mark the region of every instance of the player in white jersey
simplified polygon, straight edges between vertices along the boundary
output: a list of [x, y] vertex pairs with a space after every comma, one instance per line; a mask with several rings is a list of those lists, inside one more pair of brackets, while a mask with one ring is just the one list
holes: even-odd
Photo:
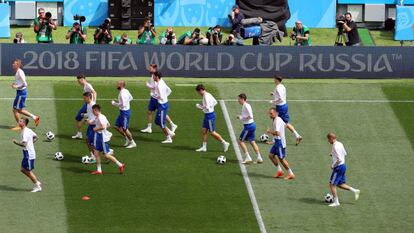
[[123, 136], [124, 136], [126, 141], [124, 145], [127, 149], [134, 148], [137, 146], [134, 140], [130, 131], [129, 130], [129, 124], [131, 112], [130, 109], [130, 103], [133, 99], [133, 98], [130, 92], [126, 89], [126, 85], [125, 81], [121, 81], [123, 80], [117, 82], [117, 89], [119, 90], [118, 101], [111, 100], [111, 104], [114, 106], [119, 108], [120, 112], [118, 117], [117, 117], [115, 125], [118, 132]]
[[89, 124], [95, 125], [94, 132], [94, 144], [95, 152], [94, 150], [97, 166], [97, 170], [90, 173], [94, 175], [99, 175], [103, 174], [101, 166], [101, 162], [100, 153], [101, 153], [109, 160], [116, 164], [120, 169], [120, 173], [123, 174], [124, 172], [125, 164], [120, 162], [111, 154], [109, 146], [109, 142], [113, 134], [107, 130], [110, 126], [109, 122], [106, 117], [106, 116], [101, 113], [101, 107], [96, 103], [92, 108], [95, 118], [93, 122], [89, 122]]
[[[14, 71], [15, 71], [15, 82], [10, 86], [14, 89], [16, 89], [16, 95], [15, 99], [13, 103], [13, 112], [16, 122], [16, 124], [19, 124], [20, 118], [20, 114], [22, 114], [33, 119], [35, 121], [35, 125], [38, 126], [39, 122], [39, 117], [29, 112], [25, 109], [25, 103], [27, 96], [27, 84], [26, 77], [24, 72], [21, 68], [22, 64], [20, 59], [16, 59], [13, 64], [12, 66]], [[12, 130], [20, 130], [20, 126], [17, 126], [12, 128]]]
[[331, 164], [332, 173], [330, 179], [329, 185], [331, 193], [334, 198], [333, 203], [328, 206], [335, 207], [341, 206], [340, 205], [336, 187], [353, 192], [356, 200], [359, 200], [360, 190], [352, 187], [346, 184], [346, 179], [345, 175], [346, 171], [345, 157], [347, 153], [342, 143], [338, 141], [336, 135], [333, 133], [329, 133], [327, 136], [328, 141], [332, 146], [330, 155], [332, 158], [332, 166]]
[[272, 128], [267, 130], [267, 133], [273, 135], [273, 145], [269, 153], [269, 157], [270, 159], [276, 167], [277, 171], [274, 178], [278, 178], [283, 177], [284, 173], [281, 167], [278, 162], [278, 159], [282, 165], [289, 174], [283, 179], [287, 180], [294, 179], [295, 176], [290, 167], [286, 159], [286, 143], [285, 132], [286, 124], [282, 118], [278, 117], [278, 113], [275, 107], [274, 108], [269, 109], [269, 116], [272, 121]]
[[83, 95], [84, 102], [86, 103], [87, 109], [85, 115], [86, 115], [86, 119], [85, 120], [88, 125], [88, 127], [86, 133], [86, 139], [85, 141], [87, 145], [88, 149], [90, 153], [89, 160], [88, 158], [87, 163], [96, 163], [96, 159], [94, 153], [94, 133], [93, 129], [95, 128], [95, 124], [89, 124], [90, 122], [94, 122], [95, 118], [92, 108], [96, 103], [93, 101], [93, 97], [91, 92], [85, 92]]
[[[77, 133], [71, 138], [75, 139], [81, 139], [83, 138], [81, 130], [83, 123], [83, 116], [86, 114], [87, 110], [87, 104], [85, 103], [84, 102], [81, 108], [78, 112], [75, 118], [76, 122], [75, 126], [77, 131]], [[92, 101], [95, 102], [97, 101], [97, 94], [93, 87], [90, 83], [87, 82], [86, 77], [82, 74], [77, 76], [77, 80], [79, 84], [83, 87], [83, 93], [87, 93], [88, 92], [92, 94]]]
[[[151, 74], [151, 78], [146, 82], [146, 86], [150, 91], [150, 100], [148, 106], [147, 117], [148, 123], [147, 128], [141, 130], [141, 132], [146, 133], [152, 133], [152, 124], [153, 114], [158, 108], [158, 102], [156, 94], [156, 88], [154, 78], [154, 73], [157, 72], [157, 65], [155, 64], [150, 64], [148, 68], [148, 70]], [[173, 132], [175, 132], [178, 127], [176, 124], [175, 125], [169, 116], [170, 115], [166, 115], [166, 120], [170, 125], [172, 133]]]
[[260, 164], [264, 162], [263, 161], [259, 148], [256, 143], [255, 140], [256, 125], [254, 120], [253, 111], [251, 105], [247, 102], [247, 98], [246, 94], [242, 93], [238, 95], [238, 101], [242, 106], [241, 115], [236, 117], [242, 122], [244, 127], [241, 133], [239, 138], [239, 142], [240, 146], [245, 154], [245, 158], [242, 164], [249, 164], [253, 162], [248, 151], [245, 141], [249, 141], [257, 156], [256, 163]]
[[36, 155], [34, 144], [38, 139], [37, 135], [29, 128], [27, 126], [30, 120], [26, 118], [21, 118], [18, 123], [21, 130], [21, 140], [19, 141], [13, 138], [13, 143], [23, 148], [23, 158], [21, 164], [21, 172], [31, 180], [35, 185], [31, 192], [40, 192], [42, 189], [41, 184], [33, 172], [35, 163]]
[[200, 84], [196, 86], [196, 91], [203, 97], [201, 105], [197, 102], [196, 107], [204, 112], [204, 117], [202, 127], [202, 146], [195, 151], [200, 152], [207, 152], [207, 142], [208, 132], [218, 141], [222, 143], [224, 152], [227, 152], [230, 144], [223, 139], [221, 135], [216, 132], [215, 125], [215, 121], [216, 117], [215, 113], [214, 108], [217, 103], [216, 99], [205, 89], [204, 85]]
[[155, 123], [160, 126], [160, 127], [163, 131], [166, 137], [166, 140], [165, 140], [160, 143], [172, 143], [172, 139], [175, 135], [175, 133], [166, 126], [166, 118], [168, 114], [169, 109], [168, 98], [172, 91], [171, 90], [165, 82], [161, 79], [162, 75], [159, 71], [155, 72], [153, 76], [154, 80], [155, 92], [155, 97], [153, 98], [157, 99], [157, 109]]
[[301, 142], [303, 138], [302, 137], [296, 130], [292, 124], [290, 124], [290, 117], [288, 111], [288, 106], [286, 96], [286, 89], [284, 85], [282, 83], [283, 78], [281, 76], [275, 75], [274, 77], [274, 81], [276, 85], [274, 91], [270, 93], [274, 98], [275, 99], [270, 101], [270, 103], [276, 105], [276, 108], [280, 118], [285, 122], [288, 129], [293, 133], [294, 133], [296, 140], [296, 145], [297, 145]]

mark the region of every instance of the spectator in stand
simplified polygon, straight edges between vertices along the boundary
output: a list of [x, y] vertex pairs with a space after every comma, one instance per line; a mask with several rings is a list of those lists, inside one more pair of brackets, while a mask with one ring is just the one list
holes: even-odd
[[221, 26], [219, 25], [214, 26], [216, 27], [210, 27], [206, 33], [206, 37], [208, 40], [208, 45], [220, 45], [222, 42], [223, 35], [221, 31]]
[[239, 45], [243, 45], [243, 39], [240, 34], [240, 29], [242, 25], [241, 22], [245, 17], [243, 13], [241, 12], [239, 7], [238, 5], [234, 5], [232, 9], [232, 11], [230, 15], [229, 14], [229, 19], [232, 25], [232, 29], [231, 33], [235, 36], [236, 42]]
[[174, 32], [172, 27], [168, 27], [166, 31], [162, 32], [162, 33], [160, 37], [160, 43], [163, 45], [175, 45], [177, 42], [176, 36]]
[[87, 36], [87, 32], [86, 27], [80, 27], [80, 23], [76, 22], [74, 24], [73, 22], [73, 27], [67, 32], [66, 37], [67, 41], [68, 39], [70, 40], [70, 44], [84, 44], [84, 43], [86, 40]]
[[177, 43], [179, 44], [186, 45], [198, 45], [200, 44], [200, 40], [204, 38], [201, 37], [201, 32], [199, 28], [195, 28], [193, 32], [189, 31], [185, 32], [184, 34], [180, 36]]
[[149, 44], [154, 45], [155, 43], [156, 32], [154, 27], [152, 24], [150, 19], [148, 18], [147, 17], [144, 21], [144, 24], [139, 27], [138, 32], [138, 37], [137, 44]]
[[56, 30], [57, 28], [56, 24], [55, 23], [52, 18], [52, 14], [49, 12], [45, 13], [45, 9], [43, 8], [39, 8], [38, 11], [39, 16], [34, 20], [34, 31], [36, 34], [36, 41], [39, 43], [53, 43], [52, 30]]
[[110, 28], [110, 26], [111, 20], [108, 18], [104, 20], [103, 24], [100, 25], [96, 30], [94, 34], [94, 43], [97, 44], [109, 44], [113, 39], [112, 34]]
[[114, 40], [114, 44], [121, 45], [130, 45], [132, 44], [132, 40], [130, 39], [126, 33], [124, 33], [120, 36], [116, 36]]
[[17, 32], [15, 35], [15, 38], [13, 39], [13, 43], [18, 44], [25, 43], [25, 41], [23, 37], [23, 34], [21, 32]]

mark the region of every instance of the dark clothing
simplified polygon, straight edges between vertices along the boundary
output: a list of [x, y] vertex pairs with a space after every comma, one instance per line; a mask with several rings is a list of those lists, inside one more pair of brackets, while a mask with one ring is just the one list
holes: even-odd
[[[113, 39], [112, 36], [111, 31], [110, 29], [106, 29], [100, 26], [100, 27], [97, 28], [94, 35], [94, 43], [97, 44], [109, 44], [112, 40]], [[102, 32], [106, 30], [108, 31], [108, 35], [106, 35]], [[101, 32], [98, 38], [95, 36], [100, 32]]]
[[242, 25], [241, 22], [245, 17], [242, 12], [238, 12], [240, 13], [236, 15], [235, 16], [233, 20], [230, 16], [229, 18], [232, 25], [232, 33], [239, 34], [240, 34], [240, 29]]
[[358, 44], [360, 43], [360, 39], [356, 23], [353, 21], [349, 21], [351, 22], [347, 22], [348, 27], [352, 28], [351, 29], [350, 31], [346, 32], [348, 38], [348, 42], [345, 44], [348, 46], [353, 46], [354, 44]]

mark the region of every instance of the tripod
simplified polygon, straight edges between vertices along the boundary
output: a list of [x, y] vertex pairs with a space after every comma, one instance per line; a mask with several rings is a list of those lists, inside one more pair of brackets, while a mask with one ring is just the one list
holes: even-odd
[[342, 31], [338, 31], [335, 41], [334, 45], [337, 46], [345, 46], [346, 44], [346, 39], [344, 33]]

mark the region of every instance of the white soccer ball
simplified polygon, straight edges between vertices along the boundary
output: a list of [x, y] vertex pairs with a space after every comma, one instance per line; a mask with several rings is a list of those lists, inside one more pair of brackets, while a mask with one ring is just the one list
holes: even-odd
[[217, 159], [217, 164], [222, 165], [224, 165], [226, 162], [226, 157], [222, 155], [220, 155]]
[[52, 132], [50, 131], [46, 133], [46, 138], [50, 141], [51, 141], [55, 138], [55, 134]]
[[268, 141], [269, 141], [269, 136], [266, 134], [262, 134], [260, 137], [260, 142], [265, 143]]
[[85, 155], [87, 156], [83, 156], [81, 161], [82, 161], [83, 164], [87, 164], [90, 163], [90, 159], [89, 156]]
[[333, 201], [333, 197], [331, 193], [327, 193], [324, 198], [326, 203], [332, 203]]
[[64, 156], [62, 152], [56, 152], [55, 155], [55, 159], [59, 161], [63, 160], [64, 158]]

